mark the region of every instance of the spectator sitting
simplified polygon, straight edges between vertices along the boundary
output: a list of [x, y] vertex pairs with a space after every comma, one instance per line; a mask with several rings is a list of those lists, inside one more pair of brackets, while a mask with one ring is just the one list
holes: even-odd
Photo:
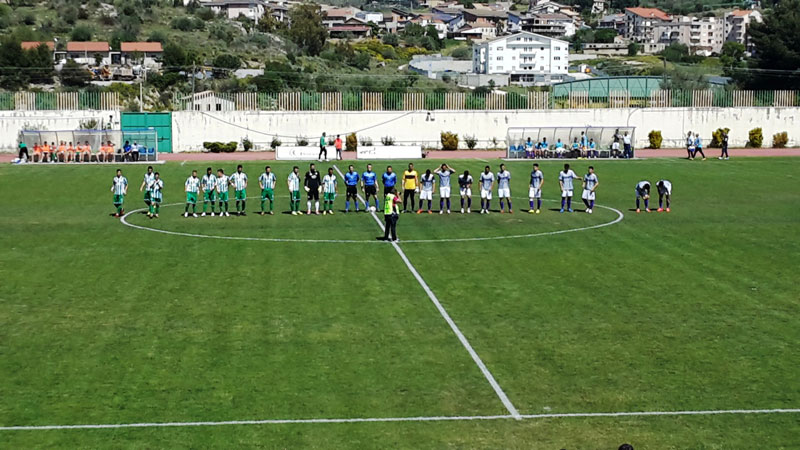
[[599, 153], [596, 148], [596, 144], [593, 139], [592, 137], [589, 141], [588, 146], [588, 157], [591, 158], [598, 158], [599, 154]]
[[134, 141], [131, 151], [131, 154], [134, 162], [139, 160], [140, 146], [138, 145], [136, 141]]
[[41, 148], [41, 162], [46, 162], [50, 161], [51, 155], [51, 149], [49, 145], [48, 145], [46, 141], [43, 141]]
[[69, 142], [68, 146], [67, 147], [67, 162], [76, 160], [75, 155], [76, 157], [76, 150], [73, 144], [73, 142]]
[[563, 158], [564, 146], [564, 145], [559, 137], [555, 145], [555, 151], [558, 155], [559, 158]]
[[547, 153], [549, 149], [549, 145], [546, 137], [543, 137], [542, 141], [538, 144], [538, 157], [542, 158], [547, 156]]
[[57, 147], [56, 158], [56, 162], [60, 162], [63, 158], [64, 163], [65, 162], [67, 161], [67, 149], [66, 142], [64, 141], [60, 141], [60, 145]]
[[579, 156], [581, 155], [580, 146], [577, 136], [573, 141], [572, 146], [571, 144], [571, 149], [573, 153], [573, 156]]
[[125, 141], [125, 142], [122, 148], [123, 150], [123, 161], [130, 161], [132, 157], [131, 153], [132, 149], [132, 146], [131, 146], [129, 141]]
[[530, 137], [528, 137], [525, 143], [525, 154], [526, 158], [535, 158], [535, 155], [533, 143]]

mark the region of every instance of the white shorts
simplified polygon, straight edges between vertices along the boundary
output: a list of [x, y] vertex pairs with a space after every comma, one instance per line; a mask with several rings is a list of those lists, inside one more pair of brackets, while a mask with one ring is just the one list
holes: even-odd
[[506, 188], [502, 189], [498, 189], [498, 198], [509, 198], [511, 197], [510, 188]]
[[568, 197], [572, 197], [573, 195], [573, 191], [571, 190], [562, 190], [562, 198]]
[[664, 188], [658, 188], [659, 194], [663, 196], [664, 195], [671, 195], [671, 188], [666, 189]]
[[472, 197], [471, 188], [460, 188], [460, 194], [463, 198], [465, 196], [467, 197]]
[[531, 187], [529, 189], [529, 198], [541, 198], [541, 188], [537, 188]]
[[420, 200], [432, 200], [433, 191], [432, 190], [430, 191], [422, 190], [420, 193]]
[[481, 189], [480, 193], [481, 199], [485, 199], [490, 200], [492, 199], [492, 191], [486, 190], [482, 188]]
[[450, 190], [451, 192], [450, 186], [441, 186], [440, 189], [440, 197], [443, 198], [450, 198], [451, 195]]
[[620, 147], [619, 142], [613, 142], [612, 145], [612, 150], [619, 150]]
[[588, 189], [584, 189], [582, 195], [582, 199], [587, 200], [595, 200], [595, 193]]

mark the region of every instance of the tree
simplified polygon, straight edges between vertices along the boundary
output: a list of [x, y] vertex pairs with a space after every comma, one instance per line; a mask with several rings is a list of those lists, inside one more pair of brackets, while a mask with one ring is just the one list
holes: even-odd
[[761, 70], [748, 72], [740, 71], [736, 78], [743, 82], [750, 89], [800, 89], [800, 32], [800, 0], [783, 0], [776, 3], [772, 11], [767, 13], [762, 24], [755, 23], [751, 24], [748, 33], [749, 38], [755, 49], [755, 56], [750, 62], [749, 66]]
[[328, 32], [322, 22], [323, 16], [319, 6], [311, 3], [304, 3], [292, 7], [289, 13], [291, 26], [288, 33], [290, 38], [307, 54], [313, 56], [318, 56], [323, 49], [328, 36]]
[[230, 75], [232, 71], [238, 70], [241, 66], [241, 61], [237, 55], [223, 54], [216, 57], [213, 62], [215, 68], [214, 72], [214, 76], [218, 78], [224, 78]]
[[75, 27], [70, 35], [70, 41], [91, 41], [93, 33], [92, 28], [84, 25], [80, 25]]
[[598, 29], [594, 34], [594, 38], [593, 42], [598, 43], [613, 43], [615, 39], [618, 35], [617, 31], [613, 29]]
[[688, 58], [689, 54], [689, 50], [687, 45], [677, 42], [673, 42], [662, 51], [661, 54], [667, 61], [675, 63], [684, 62]]
[[661, 83], [661, 88], [667, 90], [682, 90], [686, 91], [701, 90], [705, 90], [709, 88], [709, 84], [705, 79], [702, 73], [692, 72], [687, 70], [677, 69], [672, 72], [666, 80]]
[[162, 58], [164, 65], [169, 68], [170, 67], [183, 67], [186, 63], [186, 54], [181, 46], [173, 43], [165, 45]]
[[630, 42], [627, 48], [628, 52], [628, 56], [636, 56], [638, 53], [640, 49], [640, 45], [638, 43], [634, 42]]
[[399, 43], [399, 39], [396, 33], [386, 33], [382, 38], [382, 42], [385, 44], [395, 47], [400, 44]]
[[86, 68], [85, 68], [73, 60], [69, 58], [62, 68], [60, 74], [61, 83], [65, 86], [78, 87], [83, 87], [91, 80], [91, 76]]

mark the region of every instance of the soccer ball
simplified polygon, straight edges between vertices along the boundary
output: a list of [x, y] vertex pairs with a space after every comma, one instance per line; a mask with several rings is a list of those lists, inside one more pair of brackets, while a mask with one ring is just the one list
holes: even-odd
[[376, 210], [377, 209], [373, 206], [369, 208], [370, 212], [375, 212]]

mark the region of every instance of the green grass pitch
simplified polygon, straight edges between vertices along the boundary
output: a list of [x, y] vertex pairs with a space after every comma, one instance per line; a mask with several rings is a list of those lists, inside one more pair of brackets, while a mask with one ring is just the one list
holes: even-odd
[[[343, 215], [345, 186], [341, 185], [334, 216], [291, 217], [285, 180], [292, 164], [270, 162], [278, 177], [276, 216], [258, 216], [259, 199], [248, 200], [248, 217], [183, 219], [183, 182], [194, 167], [202, 177], [208, 162], [156, 166], [165, 181], [165, 204], [157, 221], [132, 213], [128, 223], [172, 232], [241, 238], [350, 240], [354, 243], [278, 242], [171, 235], [127, 227], [112, 217], [110, 185], [116, 166], [0, 166], [0, 426], [289, 419], [507, 415], [508, 411], [392, 246], [374, 241], [382, 231], [367, 213]], [[615, 211], [596, 207], [595, 214], [558, 214], [558, 162], [543, 162], [545, 204], [541, 215], [526, 215], [529, 163], [510, 163], [515, 214], [460, 215], [454, 178], [453, 215], [402, 215], [398, 225], [401, 247], [521, 414], [800, 408], [800, 308], [797, 283], [800, 213], [794, 159], [750, 158], [725, 161], [593, 161], [600, 181], [597, 204], [621, 210], [625, 219], [610, 226], [558, 234], [549, 233], [615, 221]], [[510, 419], [482, 421], [239, 425], [200, 427], [0, 431], [2, 448], [93, 447], [444, 448], [614, 448], [626, 441], [638, 448], [796, 448], [800, 434], [800, 414]], [[635, 183], [662, 178], [674, 182], [672, 213], [633, 213]], [[145, 206], [138, 189], [145, 166], [124, 166], [131, 188], [125, 204], [127, 211]], [[266, 163], [245, 163], [251, 198], [259, 195], [256, 179]], [[509, 236], [535, 234], [526, 238], [446, 242], [412, 241]], [[464, 159], [451, 165], [477, 175], [485, 163]], [[582, 176], [590, 162], [571, 161], [576, 172]], [[439, 161], [419, 160], [416, 169], [434, 168]], [[232, 173], [236, 163], [210, 164]], [[480, 210], [476, 184], [473, 211]], [[576, 208], [584, 210], [576, 190]]]

